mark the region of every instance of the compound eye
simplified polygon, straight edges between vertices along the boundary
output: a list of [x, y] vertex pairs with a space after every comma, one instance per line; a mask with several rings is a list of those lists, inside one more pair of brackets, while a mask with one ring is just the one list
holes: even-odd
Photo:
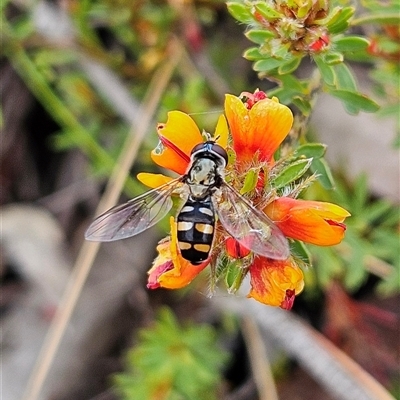
[[199, 151], [201, 151], [205, 149], [205, 143], [203, 143], [205, 142], [197, 144], [193, 149], [192, 148], [191, 154], [193, 154]]
[[228, 164], [228, 155], [225, 149], [219, 145], [215, 143], [213, 143], [211, 148], [212, 152], [213, 152], [218, 155], [225, 160], [225, 163]]

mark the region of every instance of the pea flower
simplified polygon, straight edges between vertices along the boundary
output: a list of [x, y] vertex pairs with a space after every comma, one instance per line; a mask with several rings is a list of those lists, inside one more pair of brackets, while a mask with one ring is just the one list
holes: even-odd
[[[275, 98], [269, 99], [264, 92], [258, 91], [254, 93], [243, 92], [241, 96], [226, 95], [224, 109], [226, 114], [220, 116], [214, 134], [214, 139], [232, 155], [226, 168], [226, 180], [249, 201], [270, 218], [289, 240], [298, 240], [322, 246], [336, 245], [344, 238], [345, 228], [344, 221], [350, 214], [339, 206], [329, 203], [296, 199], [297, 191], [278, 190], [274, 185], [274, 178], [278, 175], [281, 168], [286, 165], [285, 161], [275, 160], [274, 155], [288, 134], [293, 124], [293, 116], [289, 108], [282, 104]], [[231, 291], [235, 291], [246, 275], [250, 275], [251, 290], [247, 296], [262, 303], [287, 309], [291, 309], [296, 295], [302, 291], [304, 286], [303, 274], [294, 256], [290, 255], [286, 260], [276, 260], [257, 255], [230, 236], [223, 228], [217, 227], [213, 249], [209, 258], [199, 265], [193, 265], [181, 257], [177, 244], [176, 225], [175, 220], [171, 217], [171, 236], [161, 241], [157, 248], [159, 254], [149, 272], [148, 288], [180, 288], [186, 286], [205, 268], [211, 264], [214, 272], [221, 265], [236, 266], [237, 274], [236, 285], [232, 286]], [[165, 124], [158, 124], [159, 145], [151, 153], [152, 160], [157, 164], [178, 174], [183, 174], [187, 171], [190, 161], [190, 154], [193, 147], [202, 142], [203, 137], [198, 127], [190, 116], [180, 111], [171, 111]], [[173, 179], [173, 178], [159, 174], [140, 173], [137, 178], [148, 186], [155, 188]], [[252, 171], [253, 183], [248, 185], [250, 171]]]

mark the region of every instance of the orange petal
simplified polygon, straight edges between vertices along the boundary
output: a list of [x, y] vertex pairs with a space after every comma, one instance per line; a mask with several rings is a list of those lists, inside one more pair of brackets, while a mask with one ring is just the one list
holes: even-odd
[[171, 239], [168, 241], [164, 241], [157, 246], [158, 256], [155, 260], [152, 267], [148, 272], [149, 276], [148, 281], [148, 288], [152, 289], [160, 287], [170, 289], [178, 289], [186, 286], [209, 264], [209, 260], [204, 261], [201, 265], [194, 265], [182, 258], [178, 250], [177, 241], [177, 228], [173, 217], [170, 218], [171, 232]]
[[293, 303], [293, 296], [298, 294], [303, 290], [304, 286], [303, 274], [300, 268], [289, 259], [285, 261], [268, 259], [263, 257], [256, 257], [253, 263], [250, 267], [251, 285], [251, 290], [248, 296], [262, 303], [273, 306], [279, 306], [286, 309], [290, 308]]
[[276, 98], [259, 100], [249, 111], [238, 97], [227, 94], [225, 100], [225, 112], [231, 132], [233, 140], [233, 147], [236, 153], [237, 161], [241, 163], [252, 160], [257, 152], [261, 161], [270, 161], [274, 153], [282, 142], [289, 132], [293, 122], [293, 115], [289, 108], [279, 103]]
[[244, 258], [250, 254], [251, 250], [245, 247], [232, 237], [228, 237], [225, 242], [225, 246], [227, 254], [233, 258], [238, 259]]
[[169, 177], [161, 174], [145, 173], [140, 173], [137, 175], [137, 179], [142, 183], [147, 186], [151, 188], [156, 188], [172, 181], [174, 178]]
[[168, 113], [168, 118], [166, 124], [159, 124], [157, 129], [160, 140], [160, 145], [151, 152], [151, 157], [155, 163], [164, 168], [169, 169], [179, 174], [184, 174], [190, 161], [190, 154], [195, 145], [201, 143], [203, 139], [200, 131], [193, 119], [188, 115], [180, 111], [172, 111]]
[[180, 257], [180, 270], [179, 274], [175, 268], [168, 271], [164, 273], [160, 276], [158, 280], [160, 287], [170, 289], [177, 289], [182, 288], [190, 284], [193, 279], [209, 264], [209, 260], [207, 260], [201, 264], [197, 265], [192, 264]]
[[337, 244], [341, 242], [344, 236], [346, 227], [343, 222], [350, 214], [340, 206], [330, 203], [316, 201], [298, 200], [285, 197], [281, 197], [270, 204], [264, 209], [265, 213], [271, 218], [287, 237], [322, 246], [328, 246]]

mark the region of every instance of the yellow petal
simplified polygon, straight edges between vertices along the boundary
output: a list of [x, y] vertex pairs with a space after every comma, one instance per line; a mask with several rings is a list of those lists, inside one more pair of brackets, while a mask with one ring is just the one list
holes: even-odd
[[248, 296], [260, 302], [273, 306], [280, 306], [285, 305], [287, 295], [287, 291], [292, 291], [297, 295], [303, 290], [304, 286], [303, 274], [300, 268], [293, 262], [289, 259], [284, 261], [268, 259], [263, 257], [256, 257], [253, 263], [250, 267], [251, 284], [252, 288]]
[[153, 266], [148, 272], [149, 276], [148, 285], [149, 288], [156, 288], [160, 287], [170, 289], [178, 289], [186, 286], [209, 264], [209, 260], [204, 261], [201, 265], [194, 265], [182, 258], [178, 250], [177, 239], [177, 226], [174, 217], [170, 217], [171, 235], [171, 239], [160, 244], [157, 247], [159, 254], [153, 264]]
[[185, 173], [190, 160], [190, 155], [192, 150], [195, 146], [203, 141], [201, 133], [193, 119], [188, 115], [180, 111], [172, 111], [168, 113], [168, 118], [166, 124], [159, 124], [157, 129], [161, 144], [157, 148], [152, 151], [151, 156], [152, 160], [160, 166], [164, 168], [169, 169], [180, 174]]
[[217, 138], [216, 143], [218, 144], [225, 149], [227, 148], [228, 142], [228, 137], [229, 133], [228, 126], [226, 119], [224, 115], [220, 115], [217, 124], [214, 135], [214, 138]]
[[147, 186], [151, 188], [156, 188], [172, 181], [174, 178], [169, 177], [162, 174], [146, 173], [140, 173], [137, 175], [137, 179], [142, 183]]

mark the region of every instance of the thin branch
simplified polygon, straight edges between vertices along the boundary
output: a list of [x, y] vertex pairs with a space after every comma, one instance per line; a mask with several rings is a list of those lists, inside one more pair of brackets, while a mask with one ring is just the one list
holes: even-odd
[[242, 320], [241, 326], [249, 357], [252, 373], [257, 387], [260, 400], [278, 400], [278, 396], [268, 357], [266, 353], [265, 344], [262, 339], [262, 336], [258, 326], [254, 320], [248, 316], [244, 316]]

